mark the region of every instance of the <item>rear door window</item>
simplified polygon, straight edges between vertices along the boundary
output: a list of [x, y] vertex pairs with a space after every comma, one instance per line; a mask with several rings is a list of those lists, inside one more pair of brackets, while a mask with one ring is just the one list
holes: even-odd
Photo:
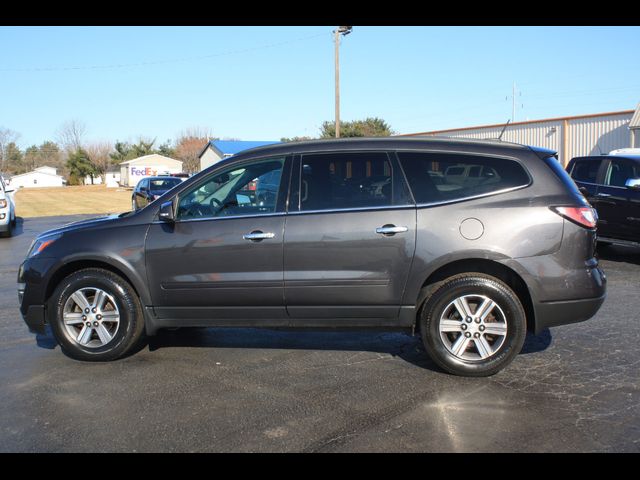
[[457, 200], [498, 192], [507, 189], [527, 186], [530, 182], [530, 177], [523, 167], [516, 161], [508, 159], [462, 154], [413, 152], [398, 152], [399, 159], [417, 203], [430, 203]]
[[386, 152], [346, 152], [326, 154], [310, 154], [302, 156], [300, 178], [300, 211], [353, 209], [399, 205], [406, 205], [410, 203], [408, 192], [400, 175], [394, 171], [392, 164]]
[[591, 183], [596, 183], [598, 171], [601, 164], [601, 160], [591, 159], [585, 159], [583, 160], [576, 160], [571, 171], [571, 176], [575, 181]]

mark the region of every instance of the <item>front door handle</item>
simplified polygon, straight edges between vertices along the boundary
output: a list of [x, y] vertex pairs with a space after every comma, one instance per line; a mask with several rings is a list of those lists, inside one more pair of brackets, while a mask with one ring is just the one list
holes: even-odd
[[390, 224], [388, 224], [381, 227], [376, 227], [376, 233], [381, 234], [387, 236], [391, 236], [397, 233], [403, 233], [408, 231], [408, 227], [400, 226], [400, 227]]
[[271, 232], [265, 232], [267, 233], [257, 230], [256, 231], [252, 231], [251, 233], [243, 235], [243, 239], [252, 241], [257, 242], [266, 239], [271, 239], [275, 237], [275, 234]]
[[603, 193], [599, 193], [595, 196], [598, 197], [603, 198], [607, 198], [612, 196], [611, 194]]

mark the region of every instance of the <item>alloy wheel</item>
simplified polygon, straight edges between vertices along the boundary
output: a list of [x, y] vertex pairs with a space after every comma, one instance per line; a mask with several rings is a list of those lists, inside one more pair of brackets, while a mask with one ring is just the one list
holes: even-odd
[[439, 327], [440, 336], [444, 345], [450, 353], [461, 360], [470, 361], [483, 361], [495, 355], [504, 343], [507, 337], [507, 322], [505, 314], [497, 303], [485, 295], [465, 295], [457, 298], [448, 304], [440, 318]]
[[120, 312], [113, 297], [102, 289], [89, 287], [77, 290], [66, 301], [63, 310], [63, 321], [66, 333], [74, 342], [84, 347], [93, 348], [101, 347], [111, 342], [119, 329], [120, 321]]

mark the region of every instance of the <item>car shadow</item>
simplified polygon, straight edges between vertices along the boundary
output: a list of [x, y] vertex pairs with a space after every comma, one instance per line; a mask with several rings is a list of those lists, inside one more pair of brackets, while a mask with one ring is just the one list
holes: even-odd
[[[328, 351], [363, 351], [391, 355], [414, 365], [439, 373], [443, 372], [427, 355], [420, 337], [400, 332], [376, 331], [332, 331], [242, 328], [184, 328], [173, 330], [160, 330], [157, 335], [148, 338], [146, 344], [150, 351], [180, 347], [201, 348], [278, 349]], [[546, 350], [551, 343], [552, 337], [549, 328], [537, 335], [528, 333], [521, 353], [526, 355]]]
[[13, 229], [12, 236], [12, 237], [16, 237], [22, 235], [24, 232], [24, 219], [21, 217], [16, 217], [16, 223]]
[[640, 265], [640, 247], [613, 245], [598, 245], [597, 252], [599, 259], [609, 261], [628, 263], [636, 265]]

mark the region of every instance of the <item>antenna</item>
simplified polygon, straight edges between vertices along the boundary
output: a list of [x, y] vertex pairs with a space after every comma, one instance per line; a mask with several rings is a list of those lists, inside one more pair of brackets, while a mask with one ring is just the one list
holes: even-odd
[[598, 143], [597, 141], [596, 146], [598, 149], [600, 153], [600, 155], [604, 155], [604, 154], [599, 146], [599, 141]]
[[511, 120], [510, 118], [504, 126], [499, 136], [498, 135], [498, 140], [501, 140], [502, 136], [504, 133]]

